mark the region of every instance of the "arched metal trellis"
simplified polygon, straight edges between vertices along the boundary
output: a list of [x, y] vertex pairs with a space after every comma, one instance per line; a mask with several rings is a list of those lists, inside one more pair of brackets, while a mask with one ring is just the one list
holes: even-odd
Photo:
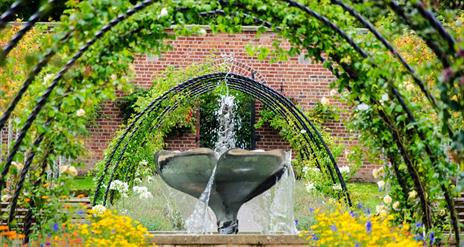
[[[426, 9], [422, 2], [406, 3], [399, 3], [395, 1], [389, 1], [384, 3], [411, 28], [417, 31], [419, 35], [437, 56], [445, 69], [451, 68], [459, 56], [456, 50], [457, 46], [455, 37], [451, 36], [430, 10]], [[98, 40], [114, 26], [155, 2], [151, 0], [145, 0], [109, 22], [71, 58], [62, 68], [40, 99], [22, 128], [6, 162], [1, 173], [0, 184], [0, 191], [4, 187], [11, 163], [33, 123], [63, 76], [80, 57]], [[371, 32], [379, 42], [383, 44], [401, 63], [436, 111], [446, 116], [450, 115], [445, 107], [437, 107], [437, 101], [428, 90], [412, 68], [369, 21], [347, 4], [339, 0], [331, 0], [333, 6], [339, 6], [345, 10]], [[383, 111], [381, 105], [378, 101], [372, 99], [369, 103], [380, 107], [378, 113], [393, 136], [397, 147], [400, 151], [402, 160], [408, 165], [408, 172], [416, 184], [416, 188], [421, 188], [420, 180], [413, 164], [413, 159], [398, 136], [398, 128], [395, 124], [395, 120]], [[298, 8], [322, 23], [324, 27], [332, 31], [344, 40], [364, 59], [369, 55], [333, 22], [329, 19], [309, 8], [293, 0], [285, 0], [289, 8]], [[21, 87], [18, 93], [0, 119], [0, 130], [4, 125], [33, 80], [48, 63], [56, 50], [51, 48], [41, 58]], [[46, 8], [40, 8], [28, 21], [24, 26], [3, 49], [0, 58], [5, 58], [21, 39], [46, 12]], [[427, 136], [417, 126], [418, 122], [409, 107], [408, 103], [400, 93], [393, 83], [390, 83], [391, 93], [407, 115], [409, 123], [413, 126], [412, 133], [422, 138]], [[451, 195], [443, 180], [439, 182], [446, 200], [454, 230], [456, 240], [459, 245], [459, 230], [456, 214]], [[342, 76], [348, 75], [351, 80], [357, 80], [360, 71], [348, 64], [343, 64], [340, 58], [332, 54], [329, 58], [342, 66], [344, 70]], [[426, 142], [424, 151], [431, 163], [434, 170], [442, 177], [443, 173], [437, 165], [443, 158], [444, 154], [438, 157]], [[0, 31], [5, 25], [5, 20], [16, 12], [24, 1], [18, 0], [0, 17]], [[219, 1], [219, 4], [230, 9], [219, 11], [224, 15], [232, 15], [234, 10], [243, 11], [245, 7], [239, 3], [231, 7], [228, 1]], [[314, 148], [327, 150], [325, 143], [316, 141], [321, 138], [316, 131], [312, 133], [308, 131], [308, 135], [305, 139], [315, 143]], [[432, 227], [427, 215], [429, 202], [424, 191], [419, 191], [424, 213], [426, 227]], [[252, 17], [256, 21], [261, 22], [256, 16], [262, 15], [262, 10], [254, 9], [246, 9], [247, 15]], [[301, 117], [304, 123], [306, 121], [296, 109], [288, 111], [291, 107], [282, 111]], [[449, 138], [455, 138], [453, 131], [446, 122], [448, 118], [444, 118]], [[72, 31], [62, 34], [61, 42], [65, 42]], [[280, 24], [265, 21], [263, 25], [269, 27]], [[34, 151], [31, 156], [28, 156], [26, 164], [30, 164], [34, 158]], [[27, 168], [20, 181], [24, 182], [27, 175]], [[304, 48], [309, 50], [313, 49], [312, 45], [305, 44]], [[41, 139], [40, 135], [34, 143], [41, 145]], [[455, 73], [453, 80], [458, 78], [462, 73]], [[309, 145], [308, 154], [315, 153]], [[309, 130], [315, 131], [309, 122]], [[286, 105], [284, 100], [278, 104]], [[447, 104], [446, 99], [440, 99]], [[297, 124], [303, 124], [298, 119]], [[420, 20], [413, 18], [420, 16]], [[52, 4], [54, 0], [47, 1]], [[278, 17], [273, 22], [279, 21]], [[346, 89], [351, 91], [348, 85]], [[240, 85], [236, 87], [246, 87]], [[257, 93], [262, 93], [259, 89]], [[335, 159], [331, 162], [335, 164]], [[337, 176], [341, 175], [337, 171]], [[15, 194], [19, 195], [18, 190]], [[11, 211], [14, 212], [14, 206]]]
[[[110, 185], [114, 178], [115, 171], [117, 170], [126, 150], [132, 136], [138, 131], [141, 124], [146, 120], [150, 123], [156, 125], [163, 121], [163, 116], [171, 107], [162, 105], [161, 103], [178, 94], [187, 93], [189, 97], [194, 97], [213, 90], [217, 84], [217, 81], [226, 80], [228, 85], [232, 88], [243, 92], [252, 96], [273, 109], [277, 109], [278, 113], [288, 121], [296, 121], [299, 130], [305, 130], [303, 135], [307, 145], [311, 151], [311, 155], [315, 155], [313, 148], [314, 147], [325, 152], [330, 159], [330, 166], [327, 168], [332, 178], [335, 176], [343, 190], [347, 203], [351, 205], [351, 201], [346, 186], [346, 184], [334, 158], [328, 146], [315, 126], [294, 103], [278, 92], [271, 88], [250, 78], [232, 73], [215, 73], [194, 78], [183, 83], [169, 90], [161, 96], [153, 100], [146, 108], [136, 115], [134, 119], [122, 134], [113, 148], [106, 160], [104, 169], [98, 181], [97, 187], [94, 198], [94, 204], [99, 201], [102, 187], [105, 180], [105, 176], [110, 173], [109, 179], [104, 187], [106, 188], [102, 201], [105, 205], [109, 192]], [[162, 113], [156, 116], [155, 120], [146, 118], [151, 112], [159, 112], [161, 107]], [[119, 151], [120, 145], [125, 142], [124, 146]], [[115, 160], [111, 171], [109, 171], [114, 160]], [[324, 164], [318, 161], [319, 165]], [[117, 153], [120, 154], [115, 158]]]

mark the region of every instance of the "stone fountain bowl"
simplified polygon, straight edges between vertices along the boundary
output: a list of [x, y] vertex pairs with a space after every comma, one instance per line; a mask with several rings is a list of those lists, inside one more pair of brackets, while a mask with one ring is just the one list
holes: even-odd
[[211, 191], [208, 205], [216, 215], [218, 227], [218, 232], [224, 234], [232, 234], [238, 232], [238, 224], [237, 215], [240, 208], [243, 204], [272, 187], [281, 177], [285, 170], [285, 152], [282, 150], [260, 151], [249, 151], [241, 149], [231, 149], [222, 154], [219, 158], [217, 154], [213, 150], [206, 148], [199, 148], [183, 152], [163, 150], [157, 153], [155, 159], [158, 164], [158, 172], [164, 181], [170, 186], [194, 197], [199, 198], [206, 187], [216, 164], [217, 166]]

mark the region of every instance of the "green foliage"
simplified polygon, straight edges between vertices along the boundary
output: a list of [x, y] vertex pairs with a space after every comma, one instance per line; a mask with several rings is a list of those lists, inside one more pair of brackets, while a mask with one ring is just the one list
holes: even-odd
[[139, 97], [145, 97], [149, 91], [142, 88], [136, 88], [133, 92], [125, 96], [118, 98], [116, 105], [118, 106], [121, 112], [123, 119], [123, 120], [126, 124], [128, 120], [136, 113], [135, 104], [137, 101]]
[[[303, 178], [316, 184], [319, 190], [327, 194], [338, 195], [339, 191], [334, 189], [335, 186], [330, 174], [335, 174], [330, 158], [323, 148], [316, 143], [307, 135], [307, 131], [293, 119], [286, 119], [275, 112], [264, 107], [259, 113], [261, 117], [255, 125], [256, 128], [261, 128], [266, 122], [273, 128], [279, 131], [279, 135], [285, 140], [289, 142], [292, 149], [296, 154], [293, 164], [297, 178]], [[344, 148], [342, 144], [337, 144], [335, 139], [319, 125], [324, 122], [327, 117], [327, 113], [323, 111], [322, 115], [319, 115], [320, 109], [316, 107], [305, 113], [306, 117], [311, 121], [319, 131], [330, 149], [335, 159], [342, 154]], [[355, 174], [359, 166], [356, 164], [351, 166], [350, 172], [343, 175], [346, 180]], [[309, 168], [317, 169], [319, 172], [310, 174], [304, 171]], [[312, 129], [310, 129], [310, 135], [316, 136]], [[305, 124], [309, 127], [309, 122]]]
[[[165, 147], [164, 139], [177, 129], [189, 129], [195, 132], [195, 118], [192, 118], [194, 107], [200, 104], [199, 98], [189, 98], [187, 94], [166, 93], [173, 87], [191, 78], [227, 69], [221, 65], [212, 67], [210, 62], [206, 61], [204, 64], [193, 65], [188, 67], [183, 70], [178, 70], [173, 67], [169, 67], [154, 81], [152, 86], [148, 91], [144, 93], [145, 97], [138, 97], [136, 101], [131, 107], [137, 113], [141, 112], [150, 105], [150, 103], [160, 97], [168, 96], [161, 103], [161, 107], [146, 113], [140, 121], [140, 125], [137, 132], [133, 134], [129, 134], [120, 147], [117, 149], [112, 161], [113, 166], [105, 174], [104, 165], [119, 139], [123, 134], [124, 128], [115, 137], [105, 153], [105, 159], [98, 163], [95, 169], [97, 173], [96, 180], [103, 175], [105, 184], [108, 182], [109, 176], [114, 171], [114, 178], [128, 183], [133, 187], [135, 179], [144, 179], [145, 176], [156, 172], [155, 153]], [[161, 116], [165, 107], [177, 105], [175, 109]], [[136, 119], [133, 115], [126, 125], [128, 126]], [[122, 151], [127, 141], [127, 148], [123, 154]], [[139, 164], [147, 164], [142, 166]]]
[[[53, 150], [53, 154], [75, 159], [83, 153], [83, 137], [87, 132], [86, 126], [92, 115], [76, 113], [91, 113], [102, 101], [114, 99], [116, 90], [129, 91], [129, 82], [133, 72], [130, 67], [136, 53], [160, 53], [170, 48], [165, 41], [177, 35], [195, 35], [199, 28], [188, 28], [187, 24], [204, 23], [201, 12], [220, 9], [225, 13], [210, 19], [211, 27], [214, 32], [235, 32], [241, 30], [241, 25], [256, 24], [255, 18], [266, 20], [282, 40], [288, 41], [288, 45], [280, 46], [278, 41], [272, 49], [258, 49], [257, 56], [263, 59], [270, 56], [278, 60], [303, 53], [331, 69], [339, 78], [332, 84], [340, 91], [346, 90], [345, 103], [353, 108], [352, 125], [360, 134], [360, 138], [368, 150], [383, 155], [391, 165], [385, 168], [393, 199], [400, 201], [405, 211], [398, 214], [398, 219], [413, 222], [423, 220], [430, 221], [424, 217], [429, 210], [439, 230], [446, 227], [438, 214], [444, 207], [443, 194], [458, 195], [462, 186], [455, 187], [452, 178], [463, 176], [458, 167], [464, 162], [464, 131], [461, 123], [464, 115], [463, 53], [464, 41], [457, 39], [456, 45], [451, 45], [436, 28], [432, 28], [430, 20], [421, 16], [415, 5], [416, 1], [399, 1], [407, 20], [388, 16], [391, 11], [390, 1], [372, 3], [371, 1], [356, 2], [355, 7], [371, 14], [367, 17], [377, 25], [385, 37], [394, 38], [407, 32], [425, 41], [435, 55], [422, 66], [413, 64], [419, 77], [433, 81], [427, 85], [437, 102], [438, 108], [432, 107], [413, 83], [413, 78], [371, 33], [361, 35], [352, 28], [359, 25], [357, 21], [340, 7], [332, 4], [329, 0], [299, 2], [330, 20], [350, 36], [355, 36], [355, 41], [370, 57], [363, 57], [337, 32], [298, 8], [289, 6], [287, 2], [269, 0], [240, 1], [238, 5], [225, 2], [187, 0], [179, 1], [156, 2], [113, 28], [93, 45], [67, 74], [52, 93], [45, 107], [33, 124], [21, 146], [21, 153], [14, 157], [16, 161], [24, 159], [24, 154], [34, 149], [42, 160], [46, 150]], [[107, 23], [133, 6], [130, 1], [93, 0], [89, 1], [68, 1], [69, 6], [50, 40], [39, 42], [43, 48], [40, 53], [45, 53], [45, 49], [52, 49], [59, 54], [31, 85], [28, 91], [29, 98], [14, 123], [23, 127], [43, 92], [44, 85], [50, 85], [50, 80], [71, 57]], [[151, 133], [149, 124], [145, 123], [132, 139], [116, 177], [136, 173], [131, 169], [143, 159], [149, 161], [150, 153], [162, 147], [162, 138], [172, 128], [192, 124], [184, 118], [189, 111], [189, 107], [180, 107], [158, 128], [159, 132]], [[461, 39], [462, 16], [457, 12], [449, 12], [440, 17], [447, 22], [446, 31]], [[282, 135], [291, 143], [303, 143], [297, 129], [293, 130], [294, 123], [287, 124], [277, 119], [270, 124], [281, 128]], [[176, 84], [174, 78], [167, 76], [167, 82], [153, 85], [159, 92], [151, 91], [149, 97], [137, 103], [141, 110], [152, 99]], [[188, 95], [180, 95], [167, 100], [164, 104], [182, 103], [189, 100]], [[39, 134], [44, 134], [44, 140], [40, 148], [33, 148], [33, 141]], [[412, 187], [420, 193], [418, 198], [408, 199], [407, 192]], [[61, 37], [70, 30], [74, 30], [66, 42], [60, 41]], [[139, 148], [139, 143], [146, 140], [153, 147]], [[187, 72], [175, 79], [184, 79], [196, 74]], [[43, 162], [37, 159], [34, 163], [34, 169]], [[175, 24], [174, 32], [165, 32]], [[35, 61], [40, 55], [25, 60]], [[160, 112], [152, 112], [150, 120]], [[292, 130], [283, 127], [292, 125]]]

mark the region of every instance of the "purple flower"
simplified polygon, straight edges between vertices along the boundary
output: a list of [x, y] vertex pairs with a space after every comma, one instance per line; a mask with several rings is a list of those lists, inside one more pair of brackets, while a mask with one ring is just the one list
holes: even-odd
[[312, 240], [316, 241], [319, 240], [318, 236], [314, 234], [312, 234]]
[[447, 82], [450, 80], [454, 73], [453, 73], [452, 69], [448, 67], [449, 68], [444, 69], [442, 73], [443, 79], [446, 83]]
[[367, 221], [365, 227], [366, 225], [366, 231], [369, 233], [373, 232], [372, 231], [372, 223], [369, 221]]
[[354, 211], [350, 211], [350, 216], [354, 218], [356, 217], [356, 215]]
[[360, 203], [358, 203], [357, 206], [359, 209], [363, 208], [363, 205]]
[[429, 236], [430, 242], [429, 242], [431, 246], [434, 244], [435, 240], [435, 236], [434, 232], [431, 232]]
[[360, 246], [359, 243], [355, 243], [355, 247], [359, 247]]
[[310, 213], [313, 213], [315, 209], [311, 207], [312, 208], [309, 208]]
[[59, 225], [56, 223], [54, 223], [53, 226], [53, 231], [56, 232], [59, 230]]
[[419, 228], [423, 226], [424, 225], [420, 222], [418, 222], [417, 224], [416, 222], [416, 227]]
[[331, 225], [330, 227], [332, 231], [336, 232], [337, 231], [337, 227], [335, 225]]
[[415, 235], [414, 239], [417, 241], [423, 241], [424, 239], [423, 235], [422, 234], [419, 234]]
[[294, 220], [295, 227], [296, 226], [298, 225], [298, 220]]
[[79, 210], [78, 209], [77, 214], [82, 215], [84, 214], [84, 211], [83, 210]]
[[464, 57], [464, 50], [460, 49], [457, 53], [458, 56], [460, 57]]

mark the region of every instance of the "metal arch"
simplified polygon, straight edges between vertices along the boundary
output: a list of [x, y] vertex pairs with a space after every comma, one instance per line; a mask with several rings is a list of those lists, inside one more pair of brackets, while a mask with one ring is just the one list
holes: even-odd
[[[326, 18], [321, 16], [307, 8], [306, 7], [305, 11], [308, 12], [326, 25], [333, 29], [340, 35], [359, 53], [364, 56], [367, 56], [364, 51], [357, 46], [347, 35], [332, 23]], [[24, 137], [25, 133], [32, 123], [31, 122], [29, 126], [26, 125], [30, 122], [28, 120], [25, 125], [21, 131], [19, 136], [7, 161], [4, 171], [6, 170], [6, 172], [4, 176], [2, 171], [2, 179], [0, 182], [4, 182], [3, 181], [5, 176], [8, 171], [9, 166], [13, 157], [22, 141]], [[328, 148], [320, 136], [318, 132], [316, 132], [324, 147], [329, 154], [329, 156], [333, 163], [335, 163], [335, 161]], [[301, 8], [305, 8], [305, 7], [289, 0], [287, 0], [287, 2], [292, 3], [294, 3], [293, 7], [294, 6]], [[338, 166], [334, 165], [338, 177], [341, 178], [341, 174], [338, 170]], [[40, 110], [40, 104], [41, 102], [45, 103], [45, 102], [41, 100], [34, 110], [36, 110], [39, 106], [39, 112]], [[52, 86], [57, 84], [56, 76], [53, 82]], [[109, 30], [111, 28], [112, 20], [107, 26], [111, 27], [107, 29]], [[95, 38], [94, 41], [96, 40], [101, 32], [99, 32]], [[346, 189], [343, 183], [342, 187], [345, 191]], [[47, 90], [47, 92], [51, 92], [51, 90]], [[2, 185], [4, 184], [0, 183], [0, 186], [4, 186]], [[315, 129], [314, 126], [310, 126], [314, 129]], [[101, 29], [104, 30], [106, 26]], [[115, 19], [117, 20], [119, 17]], [[27, 119], [30, 120], [30, 118]], [[310, 125], [312, 125], [311, 122]]]
[[[99, 179], [93, 203], [95, 204], [98, 197], [99, 191], [108, 168], [117, 150], [129, 131], [135, 126], [133, 132], [138, 131], [139, 125], [135, 125], [140, 119], [141, 116], [150, 112], [161, 103], [161, 101], [165, 100], [167, 96], [174, 92], [178, 92], [181, 90], [187, 89], [191, 85], [195, 85], [204, 82], [208, 80], [212, 80], [216, 81], [221, 80], [225, 77], [225, 73], [222, 74], [212, 74], [206, 75], [191, 79], [182, 84], [180, 84], [167, 92], [158, 98], [152, 101], [141, 113], [137, 114], [132, 123], [128, 126], [123, 134], [118, 140], [117, 144], [113, 149], [110, 155], [106, 160], [105, 167], [102, 175]], [[127, 146], [127, 142], [125, 145]], [[119, 162], [119, 158], [117, 162]]]
[[[57, 76], [53, 81], [51, 86], [49, 87], [44, 95], [39, 102], [34, 109], [20, 133], [12, 150], [2, 173], [2, 180], [0, 180], [0, 188], [3, 184], [4, 177], [8, 171], [10, 165], [12, 160], [18, 149], [27, 131], [40, 110], [44, 105], [46, 100], [55, 86], [56, 86], [59, 79], [58, 77], [63, 70], [57, 74]], [[309, 9], [290, 0], [287, 0], [290, 4], [304, 10], [308, 13], [315, 17], [329, 27], [336, 31], [340, 35], [359, 53], [363, 56], [367, 56], [367, 54], [361, 49], [342, 31], [334, 24], [330, 22], [327, 18], [323, 17]], [[333, 163], [336, 164], [335, 160], [329, 150], [327, 146], [320, 136], [319, 132], [316, 131], [316, 134], [321, 141], [329, 156]], [[117, 24], [119, 21], [123, 20], [122, 15], [113, 20], [100, 31], [104, 31], [106, 27], [108, 31], [113, 23]], [[96, 36], [93, 40], [88, 42], [83, 48], [86, 47], [86, 49], [92, 44], [101, 36], [102, 36], [103, 32], [98, 32]], [[342, 176], [336, 165], [334, 165], [335, 170], [340, 181], [341, 181]], [[342, 183], [342, 187], [345, 192], [346, 190], [346, 185]], [[147, 0], [139, 5], [142, 5], [146, 2], [151, 2]], [[315, 129], [311, 122], [309, 122], [312, 128]], [[81, 47], [80, 53], [83, 54], [83, 50]], [[125, 13], [128, 15], [132, 9]], [[69, 60], [72, 61], [76, 56]], [[79, 55], [74, 61], [78, 59]], [[138, 5], [133, 9], [136, 9]], [[134, 14], [137, 11], [133, 11]], [[31, 119], [30, 117], [35, 116]], [[67, 68], [65, 66], [63, 69]]]
[[135, 116], [133, 121], [127, 126], [124, 132], [118, 139], [115, 145], [112, 149], [113, 149], [109, 156], [110, 157], [105, 158], [106, 160], [103, 170], [102, 174], [98, 180], [94, 198], [93, 203], [95, 205], [98, 198], [99, 193], [106, 173], [117, 150], [118, 149], [130, 130], [134, 128], [142, 116], [148, 112], [150, 108], [153, 108], [160, 104], [161, 101], [166, 99], [172, 93], [183, 89], [186, 83], [193, 83], [200, 80], [199, 77], [188, 80], [188, 81], [183, 84], [179, 84], [154, 100], [147, 105], [147, 107]]
[[[230, 82], [240, 82], [244, 85], [250, 84], [259, 85], [263, 86], [259, 83], [251, 79], [237, 75], [231, 74], [229, 73], [227, 80]], [[117, 168], [122, 157], [124, 151], [128, 144], [128, 141], [121, 152], [116, 164], [114, 168], [110, 179], [107, 185], [107, 190], [105, 194], [104, 202], [106, 203], [106, 198], [108, 194], [108, 188], [112, 181], [114, 173]], [[288, 101], [283, 103], [281, 97], [276, 97], [276, 92], [274, 91], [270, 94], [269, 99], [278, 99], [280, 103], [287, 106], [287, 108], [281, 108], [289, 111]], [[300, 117], [296, 111], [292, 111], [293, 109], [289, 109], [293, 114], [293, 116], [299, 120], [303, 125], [308, 134], [312, 133], [306, 125]], [[218, 75], [217, 79], [222, 79], [228, 74], [224, 73], [218, 73], [214, 75]], [[240, 87], [241, 84], [238, 84], [239, 86], [235, 88], [246, 93], [251, 93], [250, 91], [246, 91], [244, 87]], [[259, 92], [259, 89], [266, 93], [270, 93], [264, 90], [269, 88], [255, 87], [254, 89]], [[351, 204], [348, 193], [344, 189], [345, 196], [349, 204]], [[132, 135], [138, 130], [138, 125], [131, 134]], [[339, 183], [344, 184], [343, 176]], [[96, 190], [96, 195], [94, 201], [98, 198], [98, 193]], [[159, 103], [163, 100], [156, 100], [156, 98], [153, 102], [157, 101]], [[179, 85], [184, 85], [190, 82], [190, 80], [185, 83]], [[100, 177], [101, 181], [106, 172]], [[128, 127], [125, 133], [128, 133], [129, 129]], [[185, 87], [183, 90], [187, 90], [189, 88]], [[261, 98], [255, 97], [258, 99], [263, 99]], [[293, 105], [293, 108], [297, 107]], [[157, 119], [161, 117], [157, 116]], [[307, 123], [310, 123], [309, 119]], [[116, 149], [116, 148], [112, 150], [114, 151]], [[194, 82], [196, 81], [192, 79]], [[274, 96], [274, 98], [271, 97]], [[147, 108], [144, 109], [147, 110]], [[148, 112], [145, 113], [148, 114]], [[307, 143], [310, 144], [310, 142]], [[317, 128], [316, 131], [317, 133]]]
[[[231, 88], [236, 89], [248, 94], [262, 102], [267, 106], [274, 112], [283, 116], [285, 121], [290, 125], [289, 117], [290, 117], [289, 113], [284, 111], [281, 107], [277, 107], [277, 105], [273, 98], [259, 91], [257, 91], [250, 87], [245, 83], [239, 84], [240, 88], [237, 88], [237, 85], [233, 84], [234, 79], [231, 83], [227, 85]], [[319, 161], [310, 143], [315, 141], [308, 140], [307, 134], [303, 136], [305, 140], [308, 145], [304, 145], [304, 151], [303, 155], [307, 158], [311, 157], [315, 160], [317, 168], [321, 169], [322, 172], [325, 172], [321, 168]], [[300, 122], [296, 121], [292, 126], [298, 133], [302, 128]], [[173, 106], [169, 106], [166, 111], [160, 114], [167, 114], [177, 107], [177, 103]], [[159, 127], [160, 123], [158, 123], [150, 128], [149, 133], [153, 132], [153, 130]], [[330, 169], [329, 170], [331, 179], [334, 184], [336, 183], [332, 173]], [[146, 139], [145, 139], [140, 146], [144, 146], [146, 143]], [[203, 88], [211, 85], [205, 85], [204, 82], [201, 86]], [[117, 163], [121, 161], [122, 156], [119, 156], [117, 162]], [[127, 168], [123, 174], [128, 174]], [[229, 78], [226, 79], [230, 82]], [[215, 80], [211, 81], [215, 83]], [[213, 84], [213, 88], [215, 87]], [[128, 141], [131, 139], [130, 137]]]
[[0, 192], [5, 185], [5, 178], [8, 173], [12, 161], [14, 157], [18, 151], [21, 144], [33, 122], [36, 118], [39, 113], [46, 103], [51, 93], [58, 84], [58, 83], [64, 75], [81, 56], [99, 39], [107, 32], [119, 23], [141, 10], [153, 3], [154, 3], [154, 0], [145, 0], [112, 20], [98, 31], [95, 36], [79, 49], [79, 50], [62, 68], [56, 75], [51, 84], [46, 90], [44, 94], [42, 95], [31, 113], [28, 117], [26, 122], [20, 131], [13, 147], [10, 152], [1, 174], [0, 183]]
[[[15, 213], [16, 209], [16, 205], [22, 190], [25, 179], [32, 163], [36, 155], [36, 152], [32, 150], [28, 155], [24, 164], [24, 168], [21, 170], [21, 174], [16, 186], [13, 196], [10, 203], [10, 209], [7, 223], [10, 224], [14, 218]], [[34, 141], [33, 146], [38, 148], [44, 139], [44, 135], [42, 132]], [[45, 123], [45, 126], [49, 126], [53, 119], [49, 117]], [[62, 40], [66, 39], [71, 33], [70, 31], [66, 36], [62, 38]], [[61, 108], [61, 102], [58, 103], [57, 108]], [[132, 31], [131, 30], [130, 34], [131, 36], [134, 32]], [[49, 154], [53, 153], [49, 150]], [[120, 39], [125, 37], [123, 35]], [[51, 49], [50, 52], [54, 52]], [[135, 32], [138, 30], [136, 28]], [[69, 88], [67, 91], [69, 92]], [[30, 79], [26, 80], [27, 81]]]
[[[23, 37], [28, 31], [30, 31], [35, 24], [47, 11], [47, 6], [45, 5], [49, 4], [53, 4], [56, 0], [48, 0], [47, 4], [40, 7], [38, 11], [31, 16], [26, 23], [15, 35], [7, 44], [2, 50], [0, 54], [0, 63], [7, 57], [9, 53], [17, 44]], [[15, 3], [11, 6], [14, 7], [16, 6]], [[1, 22], [0, 25], [2, 24]]]
[[[320, 133], [314, 125], [299, 108], [294, 105], [289, 99], [283, 96], [278, 92], [273, 89], [262, 84], [256, 84], [257, 86], [265, 89], [271, 91], [274, 97], [280, 97], [289, 108], [293, 114], [297, 118], [301, 118], [299, 121], [308, 123], [312, 130], [314, 131], [319, 142], [315, 142], [316, 144], [321, 145], [320, 149], [324, 149], [328, 155], [330, 159], [339, 181], [343, 191], [347, 192], [348, 191], [342, 175], [339, 169], [336, 161], [330, 149]], [[303, 126], [307, 133], [312, 133], [305, 123]], [[348, 203], [351, 207], [351, 201], [348, 195], [347, 196]], [[248, 79], [244, 77], [245, 80]]]
[[[331, 24], [330, 20], [327, 19], [319, 15], [310, 9], [305, 6], [291, 0], [285, 0], [293, 6], [297, 7], [311, 15], [319, 20], [329, 27], [332, 28], [336, 28], [333, 30], [339, 34], [343, 33], [335, 24]], [[391, 84], [392, 93], [396, 97], [400, 104], [407, 114], [409, 121], [415, 123], [417, 122], [411, 111], [407, 106], [403, 98], [393, 85]], [[351, 46], [355, 45], [354, 49], [362, 56], [365, 57], [366, 53], [361, 50], [361, 54], [358, 50], [359, 47], [346, 35], [341, 35]], [[432, 154], [430, 147], [426, 144], [426, 152], [430, 159], [433, 166], [434, 170], [440, 171], [434, 163], [434, 157]], [[451, 198], [449, 192], [445, 186], [441, 184], [442, 190], [446, 198]], [[451, 200], [447, 200], [447, 204], [449, 209], [453, 209], [454, 208], [453, 204]], [[425, 136], [419, 128], [415, 127], [416, 131], [419, 136], [423, 137]], [[453, 220], [454, 222], [456, 217], [453, 217], [454, 210], [450, 210], [452, 215]], [[452, 129], [448, 129], [448, 133], [452, 133]], [[402, 151], [402, 156], [406, 155], [406, 153]], [[456, 226], [457, 225], [453, 222], [453, 225]], [[456, 239], [459, 241], [459, 238]]]
[[[450, 67], [451, 63], [450, 59], [449, 59], [444, 51], [442, 51], [438, 45], [434, 43], [434, 41], [424, 36], [422, 36], [422, 38], [430, 49], [434, 52], [445, 68]], [[416, 30], [415, 26], [407, 16], [404, 10], [399, 4], [396, 0], [392, 0], [388, 2], [388, 6], [392, 9], [394, 13], [403, 19], [406, 24], [413, 28], [413, 30]]]
[[3, 180], [3, 177], [2, 178]]
[[[49, 49], [46, 54], [45, 53], [29, 74], [27, 78], [22, 85], [15, 96], [10, 102], [6, 110], [2, 115], [0, 119], [0, 129], [2, 129], [10, 116], [23, 96], [37, 76], [48, 63], [55, 54], [54, 49]], [[62, 37], [59, 42], [64, 42], [68, 39], [72, 32], [69, 32]]]
[[[128, 138], [121, 151], [120, 151], [115, 164], [110, 175], [110, 177], [106, 187], [104, 196], [103, 201], [103, 205], [106, 205], [106, 200], [108, 196], [110, 188], [110, 186], [114, 178], [115, 173], [119, 166], [124, 154], [127, 149], [129, 143], [132, 138], [138, 130], [141, 125], [141, 123], [139, 123], [131, 132]], [[164, 113], [171, 107], [167, 106], [163, 111], [163, 112], [158, 115], [153, 122], [155, 122], [160, 118], [164, 116]], [[144, 117], [156, 110], [158, 108], [152, 108], [142, 116], [144, 116]], [[159, 107], [163, 101], [163, 99], [159, 100], [155, 100], [157, 101], [157, 103], [154, 107]], [[178, 102], [177, 102], [172, 106], [175, 107], [178, 105]], [[97, 198], [97, 193], [96, 193], [94, 198], [96, 198]], [[112, 158], [113, 157], [107, 161], [111, 162]], [[201, 79], [198, 83], [202, 83]], [[102, 178], [106, 174], [102, 174]], [[144, 122], [145, 119], [140, 120]], [[124, 132], [128, 134], [128, 131]], [[189, 88], [183, 88], [186, 89], [191, 89]], [[95, 199], [94, 199], [94, 203], [95, 203]]]
[[446, 30], [440, 22], [435, 16], [432, 12], [425, 8], [424, 5], [422, 1], [416, 1], [414, 4], [419, 11], [419, 12], [431, 25], [439, 34], [443, 38], [445, 39], [451, 52], [455, 53], [456, 52], [455, 48], [456, 42], [453, 36], [449, 33]]
[[421, 89], [422, 93], [426, 96], [436, 111], [438, 111], [438, 108], [435, 97], [429, 92], [424, 83], [419, 77], [416, 72], [406, 61], [401, 55], [385, 37], [375, 28], [373, 24], [354, 9], [346, 4], [341, 0], [332, 0], [330, 1], [340, 6], [354, 17], [366, 28], [389, 50], [391, 54], [396, 57], [409, 73], [412, 77], [417, 86]]
[[24, 0], [17, 0], [0, 16], [0, 31], [5, 27], [7, 23], [7, 19], [9, 18], [16, 13]]

